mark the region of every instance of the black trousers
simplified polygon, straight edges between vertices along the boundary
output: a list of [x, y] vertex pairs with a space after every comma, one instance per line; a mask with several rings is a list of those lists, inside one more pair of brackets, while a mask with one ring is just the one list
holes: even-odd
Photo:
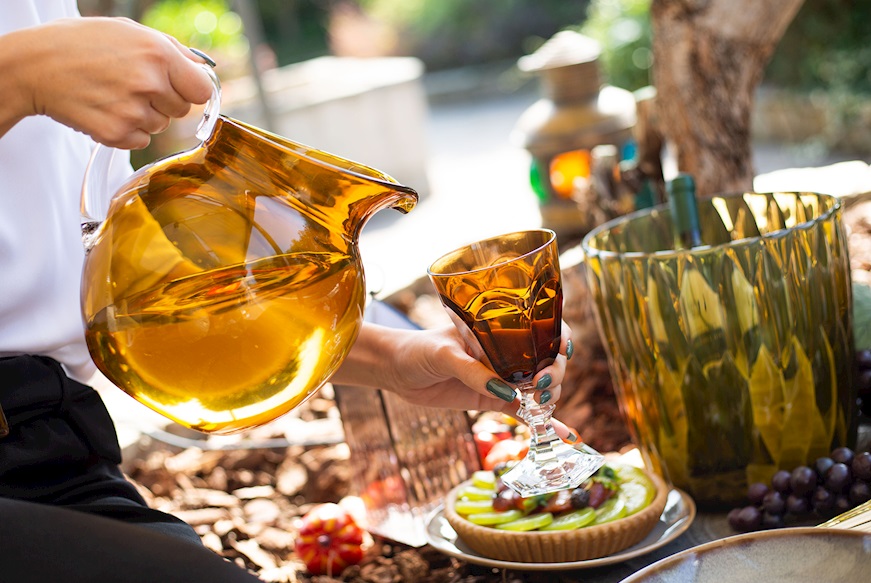
[[0, 583], [77, 582], [171, 583], [176, 582], [243, 582], [260, 580], [202, 546], [193, 528], [177, 518], [148, 507], [133, 485], [120, 472], [121, 453], [112, 421], [98, 394], [92, 389], [67, 377], [58, 363], [45, 357], [22, 356], [0, 359], [0, 403], [9, 427], [9, 435], [0, 438]]

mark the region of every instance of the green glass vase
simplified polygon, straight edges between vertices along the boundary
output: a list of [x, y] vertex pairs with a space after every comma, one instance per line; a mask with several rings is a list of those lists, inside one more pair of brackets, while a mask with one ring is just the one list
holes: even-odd
[[717, 196], [699, 201], [702, 246], [676, 250], [671, 216], [666, 206], [636, 212], [604, 224], [590, 232], [582, 243], [597, 321], [608, 354], [618, 400], [628, 426], [649, 467], [692, 496], [703, 507], [726, 507], [744, 501], [748, 483], [769, 480], [775, 471], [810, 463], [839, 446], [856, 444], [855, 388], [852, 379], [853, 347], [851, 282], [846, 234], [841, 220], [842, 205], [834, 196], [804, 193], [751, 193]]

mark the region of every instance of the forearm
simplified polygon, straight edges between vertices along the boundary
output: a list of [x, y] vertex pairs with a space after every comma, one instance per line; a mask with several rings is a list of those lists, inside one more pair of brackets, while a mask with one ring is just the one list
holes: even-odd
[[396, 342], [398, 331], [368, 323], [364, 323], [358, 336], [347, 357], [341, 366], [331, 379], [333, 383], [375, 388], [382, 388], [388, 376], [385, 374], [391, 360], [397, 349]]
[[4, 71], [0, 78], [0, 138], [4, 135], [21, 120], [35, 113], [30, 79], [28, 73], [38, 67], [39, 51], [35, 37], [39, 33], [33, 28], [8, 33], [0, 36], [0, 71]]

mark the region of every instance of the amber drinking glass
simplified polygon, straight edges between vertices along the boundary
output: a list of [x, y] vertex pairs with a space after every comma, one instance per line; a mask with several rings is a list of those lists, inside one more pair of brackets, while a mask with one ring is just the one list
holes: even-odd
[[646, 462], [705, 507], [729, 507], [743, 501], [749, 482], [768, 482], [775, 472], [810, 463], [839, 445], [851, 445], [856, 438], [855, 389], [852, 382], [853, 347], [851, 283], [846, 233], [841, 221], [842, 205], [836, 197], [804, 192], [726, 194], [699, 201], [702, 245], [688, 249], [675, 248], [671, 216], [665, 207], [635, 213], [605, 224], [590, 232], [583, 242], [588, 279], [622, 410]]
[[553, 363], [558, 354], [561, 335], [562, 293], [556, 234], [552, 231], [543, 229], [511, 233], [474, 243], [451, 252], [434, 262], [429, 270], [429, 275], [447, 311], [477, 358], [490, 364], [496, 373], [520, 393], [519, 416], [529, 425], [532, 435], [528, 456], [501, 477], [504, 482], [524, 497], [577, 486], [603, 464], [602, 456], [591, 450], [580, 451], [562, 442], [553, 429], [551, 420], [554, 404], [538, 404], [532, 379], [543, 368]]

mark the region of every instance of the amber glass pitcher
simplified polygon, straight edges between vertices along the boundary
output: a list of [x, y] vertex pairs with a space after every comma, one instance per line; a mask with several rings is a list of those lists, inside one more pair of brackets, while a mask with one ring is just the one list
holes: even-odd
[[407, 213], [417, 203], [417, 193], [381, 172], [302, 145], [219, 114], [221, 86], [209, 68], [215, 89], [197, 133], [202, 144], [139, 169], [112, 195], [107, 188], [113, 150], [98, 145], [85, 176], [82, 201], [83, 230], [86, 253], [81, 294], [87, 344], [97, 366], [112, 382], [142, 403], [184, 426], [210, 433], [232, 433], [266, 423], [296, 407], [324, 384], [345, 358], [361, 326], [365, 295], [365, 285], [357, 238], [368, 217], [388, 206]]

